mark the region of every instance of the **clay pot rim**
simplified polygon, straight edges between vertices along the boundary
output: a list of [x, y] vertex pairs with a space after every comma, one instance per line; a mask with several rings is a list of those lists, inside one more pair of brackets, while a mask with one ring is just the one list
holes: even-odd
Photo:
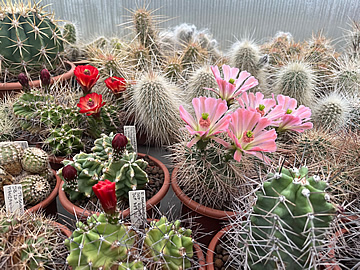
[[[164, 182], [160, 190], [151, 198], [146, 201], [146, 209], [147, 211], [160, 202], [164, 197], [168, 191], [170, 186], [170, 175], [168, 170], [162, 162], [155, 158], [149, 155], [141, 153], [138, 153], [138, 156], [143, 158], [143, 157], [147, 156], [154, 162], [163, 170], [164, 174]], [[73, 215], [74, 214], [79, 217], [87, 217], [93, 214], [98, 214], [97, 212], [91, 211], [86, 210], [75, 205], [69, 200], [66, 194], [62, 189], [64, 182], [60, 178], [61, 184], [59, 190], [59, 198], [60, 202], [64, 208], [67, 212]], [[130, 216], [130, 210], [129, 208], [119, 212], [124, 217]]]
[[228, 225], [219, 231], [212, 239], [208, 247], [206, 255], [206, 260], [207, 270], [214, 270], [214, 259], [215, 249], [220, 240], [226, 232], [230, 230], [232, 227], [232, 225]]
[[214, 209], [200, 204], [188, 197], [181, 189], [177, 182], [177, 177], [178, 167], [175, 167], [172, 173], [171, 178], [171, 185], [173, 190], [182, 203], [192, 210], [204, 216], [205, 216], [216, 219], [223, 220], [228, 220], [230, 216], [231, 217], [235, 216], [237, 212], [231, 211], [229, 211]]
[[44, 200], [32, 207], [26, 210], [25, 212], [36, 212], [40, 210], [38, 209], [45, 209], [56, 197], [60, 188], [61, 180], [57, 175], [55, 170], [52, 170], [52, 171], [56, 178], [56, 183], [55, 187], [48, 197]]
[[70, 238], [72, 234], [72, 233], [69, 228], [65, 225], [59, 223], [55, 221], [51, 221], [50, 224], [51, 224], [55, 227], [59, 229], [60, 229], [61, 232], [68, 238]]
[[[54, 81], [64, 81], [69, 79], [73, 76], [74, 72], [76, 66], [71, 62], [67, 61], [64, 61], [65, 64], [70, 66], [72, 68], [66, 72], [57, 76], [51, 78], [51, 83], [54, 83]], [[18, 82], [13, 82], [9, 83], [0, 83], [0, 91], [17, 90], [21, 90], [23, 89], [22, 85]], [[29, 81], [30, 88], [31, 87], [39, 87], [40, 85], [40, 80], [35, 80], [33, 81]]]

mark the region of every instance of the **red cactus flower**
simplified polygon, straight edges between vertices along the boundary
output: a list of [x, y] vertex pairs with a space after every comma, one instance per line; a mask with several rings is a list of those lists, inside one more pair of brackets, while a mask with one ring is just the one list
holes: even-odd
[[93, 87], [99, 78], [100, 77], [99, 72], [97, 68], [90, 65], [80, 65], [75, 68], [74, 73], [75, 76], [78, 83], [82, 88], [83, 91], [85, 95], [91, 92], [92, 87]]
[[115, 94], [117, 94], [125, 91], [126, 89], [126, 83], [124, 78], [120, 78], [120, 77], [113, 76], [106, 79], [105, 82], [106, 86]]
[[79, 102], [77, 105], [80, 109], [79, 113], [86, 113], [87, 116], [93, 115], [95, 118], [99, 117], [101, 108], [103, 106], [107, 103], [103, 102], [102, 101], [102, 95], [100, 94], [95, 93], [91, 93], [84, 96], [86, 97], [81, 97]]
[[115, 190], [115, 182], [111, 182], [108, 180], [104, 180], [106, 181], [100, 181], [92, 187], [93, 190], [95, 194], [100, 201], [105, 213], [110, 214], [114, 214], [116, 209], [117, 201]]

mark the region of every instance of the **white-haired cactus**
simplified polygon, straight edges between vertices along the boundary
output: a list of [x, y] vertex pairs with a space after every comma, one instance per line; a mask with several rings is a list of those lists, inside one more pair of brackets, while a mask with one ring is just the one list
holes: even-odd
[[76, 225], [77, 229], [73, 233], [70, 239], [65, 240], [65, 244], [70, 252], [70, 253], [66, 260], [73, 270], [98, 269], [114, 269], [111, 267], [120, 261], [126, 262], [129, 255], [136, 241], [136, 236], [134, 231], [122, 223], [114, 224], [109, 223], [105, 214], [101, 213], [98, 217], [97, 215], [90, 216], [85, 224], [79, 221]]
[[44, 200], [49, 196], [51, 192], [51, 188], [50, 184], [48, 180], [38, 175], [29, 175], [20, 180], [20, 185], [21, 183], [22, 187], [24, 202], [28, 205], [34, 205]]
[[35, 147], [29, 147], [24, 150], [23, 156], [21, 161], [23, 169], [29, 172], [37, 174], [43, 173], [44, 171], [48, 169], [49, 165], [49, 159], [47, 153], [43, 150], [39, 148]]
[[149, 141], [154, 141], [158, 144], [169, 144], [177, 140], [178, 134], [181, 127], [181, 120], [178, 115], [179, 101], [178, 94], [180, 91], [176, 85], [169, 83], [165, 77], [160, 74], [154, 73], [147, 73], [139, 80], [132, 90], [132, 95], [129, 106], [130, 110], [128, 112], [130, 116], [135, 116], [135, 123], [140, 131], [143, 131], [147, 136]]
[[[230, 255], [246, 269], [292, 269], [296, 270], [309, 269], [316, 269], [321, 264], [321, 260], [326, 261], [326, 249], [330, 248], [326, 240], [326, 236], [336, 212], [334, 205], [329, 201], [330, 196], [324, 192], [328, 184], [315, 175], [309, 177], [307, 168], [303, 167], [299, 169], [282, 169], [277, 173], [268, 175], [268, 179], [256, 193], [257, 199], [255, 204], [246, 221], [240, 221], [232, 232], [237, 242], [231, 247], [237, 250]], [[321, 249], [325, 249], [321, 256]]]
[[33, 3], [29, 1], [26, 3], [16, 2], [15, 4], [10, 1], [2, 1], [0, 9], [0, 41], [2, 48], [0, 57], [2, 69], [6, 69], [11, 73], [16, 75], [21, 72], [34, 73], [38, 73], [44, 65], [53, 69], [59, 61], [59, 55], [63, 50], [63, 40], [61, 32], [56, 24], [53, 15], [45, 11], [39, 3]]
[[192, 99], [198, 97], [202, 96], [209, 97], [216, 97], [216, 94], [208, 89], [215, 89], [218, 87], [216, 81], [212, 72], [211, 71], [209, 66], [203, 66], [195, 71], [190, 77], [188, 83], [188, 88], [187, 92], [189, 103], [191, 103]]
[[192, 230], [180, 227], [180, 221], [170, 222], [164, 216], [158, 221], [152, 221], [149, 228], [146, 231], [146, 236], [144, 241], [146, 250], [148, 253], [147, 257], [151, 257], [155, 261], [160, 261], [163, 269], [178, 270], [191, 268], [191, 259], [193, 256], [193, 240], [191, 237]]
[[18, 175], [21, 173], [22, 169], [21, 161], [23, 153], [23, 149], [17, 144], [11, 143], [6, 144], [0, 145], [0, 166], [2, 166], [4, 170], [14, 176]]
[[310, 106], [315, 98], [315, 79], [314, 72], [309, 65], [304, 62], [297, 61], [299, 62], [293, 62], [281, 67], [277, 74], [275, 89], [276, 94], [280, 94], [294, 98], [298, 101], [298, 105]]

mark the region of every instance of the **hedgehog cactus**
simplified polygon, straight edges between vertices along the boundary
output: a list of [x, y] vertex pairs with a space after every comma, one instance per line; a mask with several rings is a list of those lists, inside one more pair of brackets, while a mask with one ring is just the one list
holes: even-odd
[[1, 251], [0, 258], [2, 269], [26, 269], [30, 270], [47, 269], [51, 269], [58, 270], [63, 269], [66, 262], [64, 257], [66, 249], [63, 243], [65, 237], [57, 226], [54, 225], [53, 221], [45, 218], [44, 216], [37, 213], [26, 213], [22, 216], [10, 215], [0, 211], [0, 233], [1, 237], [0, 250]]
[[13, 176], [19, 175], [21, 173], [22, 169], [21, 161], [23, 153], [23, 149], [17, 144], [11, 143], [6, 144], [0, 145], [0, 166], [2, 166], [4, 170], [11, 174]]
[[203, 66], [195, 71], [190, 77], [189, 79], [188, 90], [188, 99], [190, 104], [192, 100], [192, 99], [198, 97], [202, 96], [209, 97], [216, 97], [215, 93], [209, 90], [210, 89], [215, 89], [218, 87], [216, 81], [212, 72], [209, 66]]
[[76, 28], [74, 24], [70, 23], [66, 23], [64, 26], [63, 35], [64, 39], [71, 44], [75, 44], [77, 39], [76, 32]]
[[146, 172], [144, 171], [149, 163], [141, 159], [136, 161], [137, 153], [128, 153], [126, 150], [119, 161], [114, 158], [110, 159], [107, 167], [103, 169], [103, 174], [99, 180], [104, 180], [106, 179], [112, 182], [116, 182], [116, 194], [117, 198], [128, 198], [128, 191], [139, 189], [143, 189], [148, 181], [148, 177]]
[[29, 175], [24, 178], [20, 180], [20, 185], [21, 183], [22, 187], [24, 202], [29, 205], [34, 205], [46, 199], [50, 194], [51, 193], [51, 189], [50, 184], [48, 180], [38, 175]]
[[43, 172], [48, 169], [49, 163], [49, 159], [47, 153], [41, 149], [34, 147], [30, 147], [26, 149], [25, 148], [21, 162], [22, 164], [23, 169], [27, 171], [32, 173], [39, 174]]
[[325, 235], [334, 217], [336, 209], [329, 201], [330, 196], [324, 191], [327, 186], [326, 182], [322, 181], [319, 176], [308, 176], [308, 170], [305, 166], [301, 168], [289, 170], [283, 168], [280, 173], [269, 174], [268, 181], [264, 182], [262, 188], [256, 192], [257, 199], [252, 211], [248, 220], [244, 222], [239, 245], [247, 259], [246, 265], [251, 269], [299, 269], [315, 269], [319, 260], [323, 259], [319, 253], [320, 248], [326, 247]]
[[152, 257], [154, 261], [160, 261], [162, 265], [162, 269], [178, 270], [191, 268], [191, 264], [190, 260], [193, 256], [193, 240], [191, 237], [192, 230], [180, 227], [180, 221], [170, 222], [164, 216], [158, 221], [152, 221], [146, 232], [146, 236], [144, 242], [145, 248], [149, 254], [148, 256]]
[[64, 242], [70, 253], [66, 260], [73, 270], [98, 269], [113, 269], [111, 267], [120, 261], [126, 262], [128, 257], [131, 252], [136, 241], [136, 234], [130, 228], [122, 223], [113, 224], [109, 223], [105, 214], [101, 213], [99, 216], [95, 215], [89, 217], [86, 223], [78, 222], [76, 225], [77, 229], [73, 233], [70, 239], [68, 239]]
[[0, 57], [3, 69], [7, 69], [10, 73], [18, 75], [20, 72], [33, 73], [37, 73], [45, 66], [49, 67], [53, 69], [59, 61], [59, 55], [63, 50], [63, 40], [61, 32], [56, 24], [54, 16], [44, 11], [42, 7], [37, 3], [32, 4], [31, 0], [26, 4], [18, 2], [14, 4], [10, 1], [6, 1], [1, 3], [0, 14], [0, 41], [2, 48]]

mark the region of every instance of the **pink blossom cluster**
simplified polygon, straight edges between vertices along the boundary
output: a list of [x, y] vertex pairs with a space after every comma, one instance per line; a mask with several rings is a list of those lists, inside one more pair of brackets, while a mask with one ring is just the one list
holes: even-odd
[[[259, 92], [255, 93], [246, 93], [247, 90], [257, 85], [258, 81], [246, 71], [239, 72], [238, 68], [231, 68], [224, 64], [222, 68], [225, 78], [221, 78], [218, 67], [211, 67], [219, 87], [217, 92], [219, 99], [208, 97], [193, 98], [192, 102], [195, 113], [195, 118], [185, 110], [183, 106], [180, 106], [180, 116], [187, 123], [186, 127], [190, 134], [195, 136], [187, 145], [189, 148], [201, 141], [206, 142], [212, 139], [216, 141], [234, 153], [233, 156], [235, 160], [240, 161], [243, 154], [250, 154], [255, 156], [267, 163], [270, 161], [263, 153], [276, 151], [276, 143], [277, 133], [287, 131], [291, 131], [302, 132], [307, 129], [311, 129], [313, 125], [310, 121], [311, 111], [308, 107], [301, 105], [297, 108], [297, 100], [287, 96], [279, 95], [275, 99], [274, 97], [265, 99], [263, 94]], [[233, 112], [228, 111], [230, 105], [233, 103], [235, 99], [238, 103], [240, 108]], [[227, 132], [230, 142], [225, 141], [216, 135]]]

